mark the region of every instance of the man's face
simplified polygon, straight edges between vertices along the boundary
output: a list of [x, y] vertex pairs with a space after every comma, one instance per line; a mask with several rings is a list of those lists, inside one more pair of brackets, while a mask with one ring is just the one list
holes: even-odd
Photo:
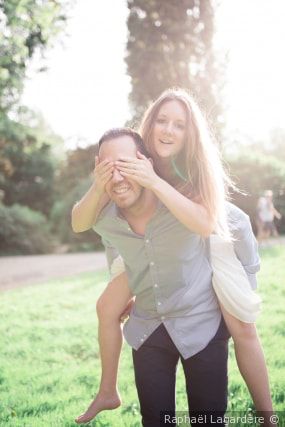
[[[139, 202], [144, 192], [144, 188], [134, 181], [126, 178], [122, 176], [116, 167], [115, 167], [111, 178], [105, 186], [105, 190], [111, 200], [113, 200], [120, 209], [127, 209], [133, 207]], [[121, 136], [111, 140], [103, 142], [99, 151], [99, 161], [108, 160], [114, 162], [124, 156], [131, 157], [136, 157], [137, 148], [131, 136]]]

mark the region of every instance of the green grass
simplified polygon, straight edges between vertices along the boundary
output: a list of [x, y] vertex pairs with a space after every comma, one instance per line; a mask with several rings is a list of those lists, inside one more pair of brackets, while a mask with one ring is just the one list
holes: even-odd
[[[81, 413], [87, 406], [98, 387], [100, 370], [97, 337], [96, 300], [106, 285], [107, 277], [105, 271], [95, 274], [85, 274], [71, 279], [52, 281], [42, 285], [26, 287], [1, 294], [0, 311], [0, 425], [7, 427], [46, 427], [77, 426], [73, 419]], [[263, 344], [269, 369], [275, 409], [284, 410], [285, 378], [284, 371], [285, 325], [284, 307], [285, 285], [285, 249], [276, 247], [262, 251], [262, 270], [259, 276], [259, 292], [264, 300], [262, 313], [258, 321], [258, 327]], [[124, 402], [122, 407], [114, 411], [102, 413], [90, 425], [94, 426], [137, 427], [141, 425], [138, 402], [134, 381], [130, 348], [125, 344], [121, 361], [119, 385]], [[244, 410], [252, 407], [251, 399], [237, 369], [231, 345], [229, 369], [229, 410]], [[182, 369], [178, 369], [177, 399], [177, 409], [182, 411], [187, 409]]]

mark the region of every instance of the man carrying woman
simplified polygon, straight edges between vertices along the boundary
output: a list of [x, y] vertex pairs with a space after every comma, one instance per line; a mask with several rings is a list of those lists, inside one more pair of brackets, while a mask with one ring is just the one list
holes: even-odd
[[[259, 299], [251, 290], [250, 284], [254, 283], [254, 275], [258, 268], [258, 257], [255, 240], [247, 217], [239, 210], [226, 203], [226, 187], [229, 182], [223, 169], [217, 150], [197, 105], [185, 91], [169, 90], [160, 96], [147, 111], [141, 127], [142, 141], [138, 143], [140, 136], [127, 129], [107, 132], [100, 140], [99, 158], [96, 163], [97, 180], [72, 211], [73, 229], [78, 232], [94, 227], [102, 236], [108, 252], [111, 266], [119, 252], [124, 262], [117, 275], [108, 286], [98, 302], [99, 330], [102, 364], [102, 379], [99, 392], [84, 415], [76, 419], [78, 423], [87, 422], [101, 410], [114, 408], [121, 403], [116, 386], [116, 380], [121, 343], [120, 316], [134, 295], [136, 300], [125, 328], [126, 339], [132, 345], [136, 380], [144, 427], [158, 426], [162, 413], [175, 411], [175, 370], [180, 357], [185, 374], [190, 414], [212, 412], [216, 416], [225, 412], [227, 396], [227, 331], [221, 319], [221, 311], [234, 341], [238, 365], [251, 393], [257, 410], [271, 412], [272, 408], [266, 366], [254, 323], [259, 306]], [[208, 247], [209, 241], [218, 304], [212, 285], [212, 272]], [[223, 257], [214, 257], [216, 248], [223, 249]], [[214, 232], [215, 239], [207, 239]]]

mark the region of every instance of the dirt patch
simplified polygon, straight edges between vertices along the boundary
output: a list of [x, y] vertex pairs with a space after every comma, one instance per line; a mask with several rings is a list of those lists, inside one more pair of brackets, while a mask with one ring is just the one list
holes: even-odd
[[0, 291], [8, 290], [28, 285], [36, 284], [40, 284], [52, 279], [68, 277], [85, 272], [94, 272], [107, 267], [106, 258], [104, 252], [93, 252], [89, 253], [56, 254], [46, 255], [0, 257]]

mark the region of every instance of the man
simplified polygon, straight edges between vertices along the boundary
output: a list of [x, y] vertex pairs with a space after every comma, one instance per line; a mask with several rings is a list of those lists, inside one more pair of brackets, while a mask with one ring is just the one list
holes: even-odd
[[[207, 256], [207, 247], [199, 236], [186, 229], [155, 196], [150, 190], [142, 187], [134, 181], [124, 178], [115, 167], [111, 178], [106, 185], [106, 192], [111, 200], [99, 215], [94, 228], [101, 236], [106, 248], [108, 261], [110, 266], [118, 253], [123, 257], [132, 293], [137, 297], [129, 319], [124, 328], [124, 334], [127, 341], [132, 347], [136, 382], [144, 426], [151, 427], [169, 424], [169, 417], [175, 416], [175, 375], [177, 364], [180, 357], [184, 369], [189, 407], [191, 416], [208, 413], [215, 417], [225, 414], [227, 403], [227, 376], [228, 336], [211, 282], [212, 271]], [[136, 157], [137, 150], [143, 152], [143, 142], [138, 134], [128, 129], [114, 129], [104, 134], [99, 143], [99, 155], [101, 163], [107, 159], [114, 162], [123, 156]], [[252, 265], [248, 265], [248, 269], [254, 274], [258, 266], [258, 260], [253, 256]], [[210, 419], [202, 425], [211, 425]], [[241, 246], [240, 251], [246, 257]]]

